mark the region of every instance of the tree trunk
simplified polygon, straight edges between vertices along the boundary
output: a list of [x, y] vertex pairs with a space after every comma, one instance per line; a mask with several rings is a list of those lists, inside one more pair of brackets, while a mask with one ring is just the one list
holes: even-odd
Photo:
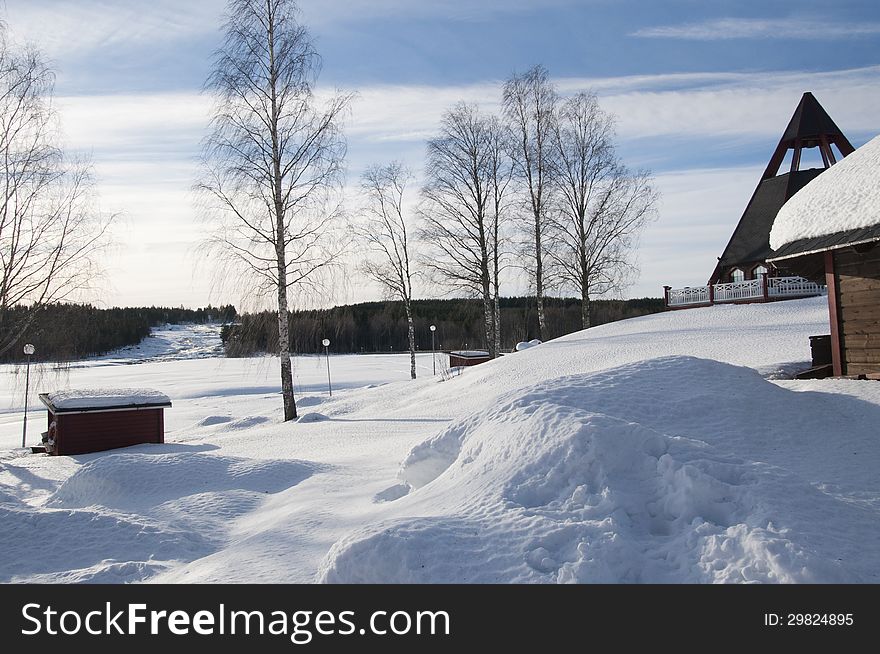
[[287, 295], [284, 252], [279, 255], [278, 267], [279, 271], [279, 278], [284, 281], [278, 285], [278, 350], [281, 366], [281, 377], [284, 412], [284, 422], [297, 419], [297, 414], [294, 395], [292, 375], [292, 366], [290, 354], [289, 325], [289, 316]]
[[541, 236], [540, 225], [536, 217], [535, 231], [536, 259], [536, 299], [538, 323], [538, 338], [543, 341], [547, 337], [546, 326], [544, 304], [543, 271], [543, 262], [541, 244]]
[[590, 295], [585, 285], [583, 285], [581, 294], [582, 298], [582, 328], [587, 329], [591, 327], [590, 312]]
[[497, 357], [501, 351], [501, 322], [500, 301], [498, 293], [498, 284], [496, 279], [494, 294], [494, 340], [495, 356]]
[[494, 321], [494, 310], [491, 297], [490, 286], [490, 282], [487, 269], [486, 269], [483, 281], [483, 294], [482, 292], [485, 339], [486, 346], [491, 358], [495, 358], [496, 354], [495, 350], [493, 325]]
[[405, 306], [408, 328], [408, 339], [410, 356], [411, 370], [411, 377], [414, 381], [417, 377], [416, 372], [415, 333], [410, 301], [406, 299]]

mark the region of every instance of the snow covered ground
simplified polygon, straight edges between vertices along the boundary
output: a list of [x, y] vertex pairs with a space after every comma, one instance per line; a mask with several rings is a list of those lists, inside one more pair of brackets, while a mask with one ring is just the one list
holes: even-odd
[[[418, 356], [419, 380], [408, 381], [408, 358], [399, 355], [331, 356], [334, 395], [327, 397], [325, 359], [305, 356], [294, 360], [301, 421], [282, 424], [276, 361], [270, 358], [162, 360], [127, 366], [98, 361], [39, 379], [39, 391], [70, 387], [148, 387], [169, 394], [175, 406], [166, 411], [166, 444], [72, 457], [42, 457], [21, 451], [21, 376], [9, 367], [0, 372], [0, 581], [177, 582], [784, 582], [880, 582], [880, 436], [880, 383], [845, 380], [787, 381], [786, 376], [809, 361], [809, 336], [828, 332], [824, 297], [764, 305], [718, 306], [643, 317], [576, 333], [471, 369], [446, 381], [431, 376], [431, 354]], [[38, 411], [28, 429], [33, 442], [45, 423], [45, 412]]]

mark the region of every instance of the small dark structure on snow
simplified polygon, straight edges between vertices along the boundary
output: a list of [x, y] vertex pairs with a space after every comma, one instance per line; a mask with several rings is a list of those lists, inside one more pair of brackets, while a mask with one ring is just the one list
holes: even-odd
[[48, 428], [43, 437], [47, 453], [55, 455], [68, 455], [89, 453], [147, 443], [164, 443], [164, 409], [172, 406], [167, 395], [151, 390], [115, 390], [67, 391], [39, 394], [40, 399], [48, 410]]
[[477, 365], [489, 361], [491, 358], [489, 353], [485, 351], [454, 351], [449, 353], [449, 367], [464, 367]]

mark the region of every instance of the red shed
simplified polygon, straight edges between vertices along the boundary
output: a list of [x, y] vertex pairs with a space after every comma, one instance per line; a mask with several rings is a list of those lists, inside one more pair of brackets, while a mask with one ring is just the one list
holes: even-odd
[[171, 401], [166, 395], [150, 389], [95, 389], [91, 390], [69, 390], [39, 394], [40, 399], [48, 409], [48, 429], [44, 436], [44, 442], [48, 453], [56, 455], [71, 455], [100, 451], [146, 443], [164, 443], [164, 409], [171, 406]]
[[449, 363], [450, 367], [472, 366], [489, 361], [491, 357], [489, 353], [485, 351], [453, 351], [449, 353]]

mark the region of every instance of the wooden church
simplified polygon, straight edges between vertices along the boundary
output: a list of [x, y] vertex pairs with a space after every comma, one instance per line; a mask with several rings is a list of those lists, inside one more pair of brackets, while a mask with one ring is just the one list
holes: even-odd
[[[710, 278], [709, 285], [750, 280], [760, 280], [762, 275], [773, 276], [777, 273], [774, 264], [768, 262], [774, 253], [769, 244], [769, 235], [776, 215], [785, 202], [808, 183], [838, 161], [835, 148], [841, 158], [853, 152], [853, 146], [811, 93], [806, 91], [802, 97], [777, 146], [764, 173]], [[822, 161], [822, 168], [802, 168], [803, 151], [817, 148]], [[790, 159], [790, 165], [783, 166]]]

